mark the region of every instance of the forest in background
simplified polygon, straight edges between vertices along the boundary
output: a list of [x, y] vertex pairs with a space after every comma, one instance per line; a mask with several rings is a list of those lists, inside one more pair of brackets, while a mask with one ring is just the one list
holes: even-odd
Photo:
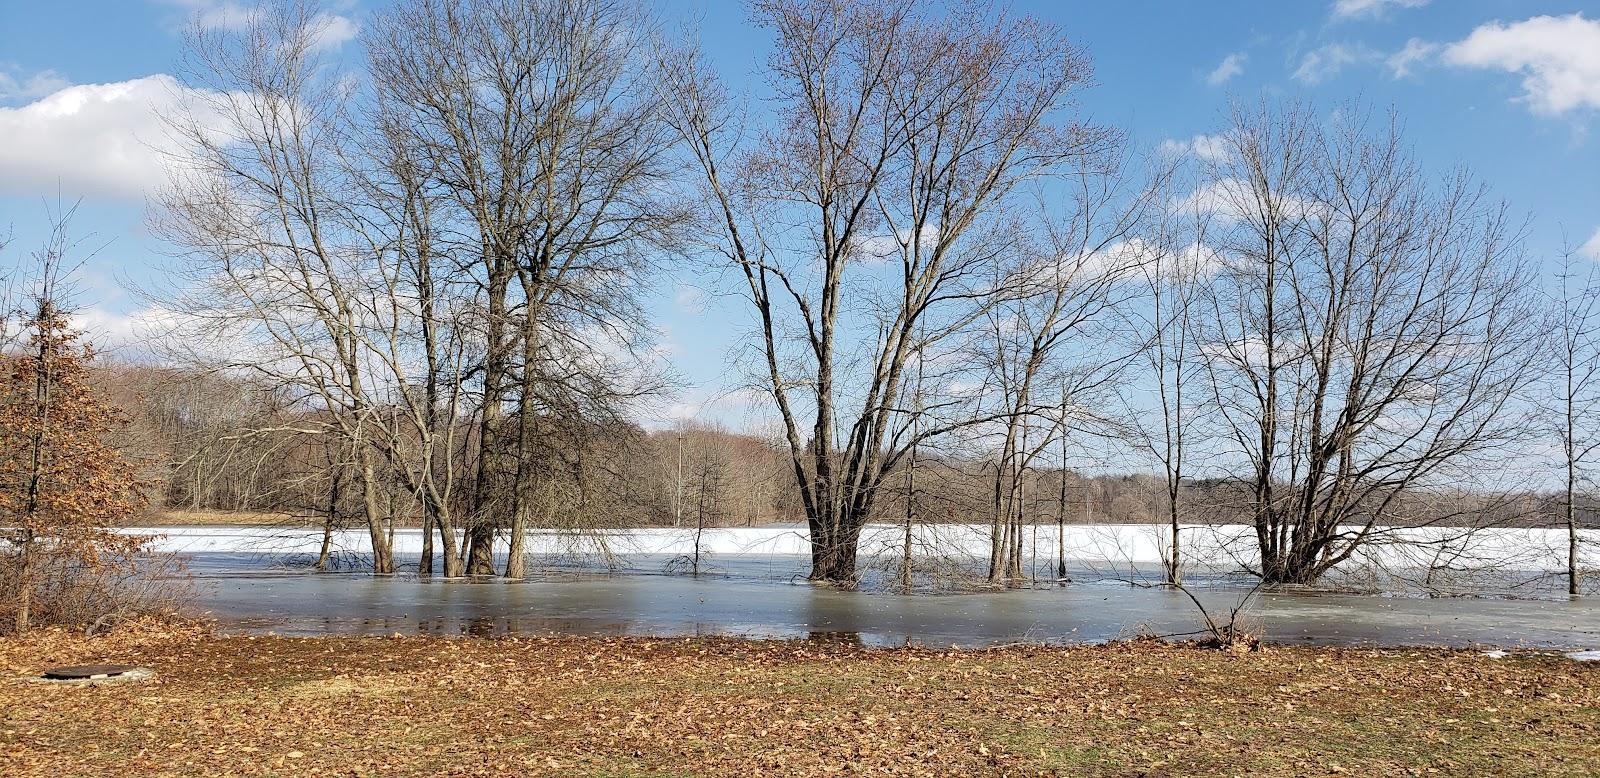
[[[240, 513], [297, 525], [346, 529], [362, 527], [360, 496], [353, 488], [352, 462], [316, 430], [315, 413], [308, 419], [268, 387], [225, 376], [205, 376], [178, 369], [109, 362], [95, 367], [95, 383], [128, 417], [116, 443], [126, 457], [143, 464], [141, 478], [151, 486], [152, 501], [137, 523], [157, 524], [171, 514]], [[737, 527], [804, 523], [805, 516], [780, 439], [691, 421], [653, 430], [623, 419], [611, 426], [562, 431], [563, 448], [544, 453], [561, 460], [562, 502], [553, 502], [539, 528], [592, 529], [668, 527]], [[1049, 462], [1025, 474], [1026, 521], [1041, 524], [1156, 524], [1163, 518], [1166, 488], [1161, 474], [1063, 471]], [[984, 523], [992, 504], [993, 459], [929, 452], [917, 464], [926, 480], [915, 488], [914, 510], [919, 523]], [[1561, 525], [1563, 497], [1551, 489], [1520, 491], [1506, 499], [1465, 489], [1451, 496], [1463, 516], [1445, 526], [1545, 527]], [[1195, 479], [1183, 482], [1188, 523], [1247, 524], [1247, 496], [1221, 479]], [[393, 506], [396, 526], [421, 527], [421, 516], [402, 484], [394, 483], [384, 503]], [[907, 491], [903, 488], [889, 491], [876, 523], [897, 523], [906, 513]], [[1579, 504], [1584, 526], [1596, 526], [1592, 505]]]

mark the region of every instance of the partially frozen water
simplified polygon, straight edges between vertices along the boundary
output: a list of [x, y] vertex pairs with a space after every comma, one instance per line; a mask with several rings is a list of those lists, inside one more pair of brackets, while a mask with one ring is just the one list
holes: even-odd
[[[707, 534], [701, 578], [663, 572], [693, 547], [682, 531], [619, 532], [578, 541], [553, 534], [535, 534], [530, 545], [538, 575], [524, 582], [428, 580], [409, 573], [381, 578], [359, 573], [315, 573], [295, 566], [316, 553], [320, 534], [302, 530], [184, 527], [136, 531], [164, 534], [158, 547], [185, 555], [200, 587], [198, 604], [231, 630], [303, 634], [448, 634], [725, 635], [770, 638], [828, 637], [879, 645], [981, 646], [1005, 643], [1100, 641], [1143, 634], [1178, 635], [1200, 629], [1199, 611], [1183, 592], [1134, 584], [1155, 573], [1136, 539], [1141, 528], [1072, 528], [1068, 536], [1070, 585], [1049, 582], [1016, 591], [910, 595], [820, 588], [805, 583], [804, 532], [791, 527], [721, 530]], [[1574, 650], [1600, 647], [1600, 598], [1507, 598], [1386, 596], [1325, 592], [1259, 592], [1244, 615], [1246, 629], [1276, 642], [1317, 644], [1491, 646]], [[1200, 568], [1195, 592], [1213, 613], [1224, 617], [1248, 589], [1233, 578]], [[921, 538], [950, 566], [965, 553], [953, 528], [943, 527], [944, 538]], [[351, 560], [365, 553], [361, 533], [345, 533], [336, 544]], [[395, 545], [414, 568], [420, 537], [402, 530]], [[1120, 534], [1133, 539], [1095, 557], [1090, 540]], [[1038, 542], [1041, 570], [1053, 566], [1054, 533]], [[888, 527], [864, 540], [863, 551], [890, 551], [886, 542]]]

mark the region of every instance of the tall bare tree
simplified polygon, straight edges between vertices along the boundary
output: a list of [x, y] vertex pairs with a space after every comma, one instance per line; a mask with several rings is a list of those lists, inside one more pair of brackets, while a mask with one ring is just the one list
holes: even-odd
[[1600, 450], [1600, 277], [1590, 263], [1579, 259], [1570, 250], [1565, 253], [1557, 278], [1558, 284], [1553, 301], [1553, 320], [1550, 329], [1553, 339], [1555, 417], [1559, 420], [1555, 430], [1561, 445], [1563, 470], [1562, 513], [1567, 535], [1567, 581], [1569, 594], [1580, 593], [1580, 544], [1578, 499], [1581, 485], [1592, 483], [1589, 471], [1595, 453]]
[[182, 330], [167, 341], [177, 354], [216, 370], [247, 371], [296, 394], [295, 401], [325, 410], [312, 431], [350, 441], [376, 572], [393, 572], [395, 565], [389, 541], [392, 518], [383, 507], [379, 453], [370, 443], [380, 419], [376, 399], [385, 387], [370, 373], [363, 333], [372, 322], [361, 292], [381, 257], [369, 252], [354, 225], [344, 156], [348, 130], [343, 111], [352, 87], [327, 70], [322, 43], [329, 19], [309, 3], [283, 1], [252, 15], [243, 30], [225, 30], [196, 23], [188, 33], [185, 78], [207, 96], [187, 113], [169, 117], [174, 132], [184, 143], [187, 155], [174, 161], [175, 177], [155, 217], [157, 229], [191, 260], [169, 305], [185, 314]]
[[[1182, 500], [1187, 458], [1196, 442], [1192, 430], [1203, 414], [1197, 396], [1204, 392], [1204, 355], [1198, 352], [1195, 336], [1203, 288], [1217, 265], [1215, 251], [1206, 243], [1210, 215], [1177, 198], [1168, 196], [1148, 221], [1134, 248], [1140, 256], [1135, 266], [1145, 292], [1145, 305], [1127, 306], [1124, 311], [1136, 338], [1149, 383], [1153, 385], [1153, 413], [1149, 403], [1129, 399], [1128, 428], [1137, 447], [1147, 452], [1160, 467], [1164, 482], [1162, 500], [1165, 516], [1166, 547], [1163, 554], [1163, 567], [1167, 584], [1182, 585]], [[1147, 385], [1135, 388], [1138, 392], [1152, 387]]]
[[1520, 228], [1462, 172], [1434, 182], [1408, 157], [1396, 122], [1373, 122], [1360, 110], [1344, 109], [1326, 123], [1300, 107], [1237, 109], [1223, 140], [1229, 154], [1210, 166], [1209, 181], [1194, 196], [1215, 208], [1221, 269], [1210, 289], [1203, 355], [1238, 479], [1246, 488], [1258, 547], [1260, 576], [1272, 583], [1309, 583], [1356, 552], [1385, 525], [1430, 523], [1462, 516], [1411, 497], [1453, 482], [1485, 482], [1474, 466], [1508, 450], [1527, 427], [1516, 400], [1533, 376], [1529, 340], [1533, 318], [1520, 251]]
[[522, 576], [521, 538], [537, 476], [538, 420], [541, 414], [613, 412], [616, 405], [652, 387], [618, 368], [617, 353], [638, 347], [646, 330], [636, 304], [647, 252], [666, 244], [682, 216], [671, 201], [670, 136], [658, 113], [650, 72], [642, 59], [649, 22], [634, 6], [608, 0], [416, 0], [380, 17], [367, 41], [374, 85], [389, 117], [390, 139], [418, 158], [438, 199], [431, 216], [439, 250], [451, 254], [478, 287], [483, 335], [474, 508], [467, 573], [488, 574], [495, 528], [507, 522], [513, 548], [505, 573]]
[[[1080, 432], [1103, 433], [1114, 426], [1109, 414], [1090, 410], [1104, 405], [1119, 374], [1139, 350], [1114, 348], [1118, 321], [1111, 312], [1131, 302], [1140, 292], [1133, 281], [1146, 259], [1134, 234], [1158, 199], [1164, 173], [1147, 185], [1137, 185], [1119, 153], [1087, 160], [1065, 178], [1065, 198], [1048, 208], [1061, 212], [1044, 218], [1042, 246], [1027, 249], [995, 286], [1008, 290], [1008, 298], [988, 311], [986, 334], [974, 343], [988, 371], [987, 386], [993, 387], [1001, 442], [995, 471], [989, 576], [992, 582], [1021, 579], [1025, 474], [1051, 446], [1056, 436]], [[1054, 431], [1027, 445], [1027, 426], [1036, 417], [1052, 421], [1045, 429]]]
[[776, 403], [808, 521], [813, 581], [853, 585], [860, 532], [876, 506], [881, 487], [915, 442], [942, 434], [960, 422], [912, 424], [914, 416], [927, 418], [949, 404], [929, 401], [919, 414], [902, 413], [905, 367], [919, 349], [933, 360], [940, 344], [980, 318], [999, 293], [987, 285], [1007, 247], [1008, 206], [1019, 183], [1052, 174], [1103, 140], [1103, 134], [1060, 119], [1089, 73], [1088, 60], [1053, 27], [1031, 18], [992, 13], [985, 3], [956, 3], [939, 9], [896, 0], [761, 0], [750, 5], [756, 21], [776, 36], [770, 67], [778, 107], [771, 132], [743, 136], [722, 88], [694, 55], [671, 52], [665, 65], [671, 119], [704, 172], [712, 245], [738, 272], [758, 323], [752, 350], [759, 356], [761, 383]]
[[195, 260], [180, 295], [186, 334], [179, 346], [211, 345], [216, 369], [252, 371], [298, 395], [300, 432], [339, 436], [351, 454], [379, 571], [394, 569], [388, 542], [395, 520], [420, 511], [431, 570], [434, 531], [442, 542], [445, 574], [489, 574], [496, 531], [510, 531], [508, 577], [524, 575], [523, 537], [528, 516], [554, 492], [541, 480], [576, 476], [553, 465], [569, 434], [618, 421], [628, 402], [660, 385], [648, 362], [649, 330], [637, 305], [651, 253], [668, 244], [683, 215], [672, 194], [671, 133], [657, 116], [653, 83], [639, 44], [649, 21], [633, 6], [601, 0], [414, 0], [375, 16], [367, 36], [366, 79], [340, 72], [325, 55], [325, 15], [311, 1], [285, 0], [254, 14], [241, 32], [195, 27], [189, 81], [209, 95], [202, 110], [173, 122], [195, 154], [164, 204], [158, 223]]

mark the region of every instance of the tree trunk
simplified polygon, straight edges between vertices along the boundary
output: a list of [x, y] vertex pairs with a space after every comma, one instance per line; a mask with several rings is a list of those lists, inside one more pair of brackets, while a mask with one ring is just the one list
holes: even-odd
[[[1024, 579], [1021, 563], [1023, 547], [1023, 528], [1026, 517], [1024, 504], [1025, 496], [1024, 472], [1020, 460], [1013, 476], [1013, 528], [1011, 534], [1010, 562], [1008, 572], [1012, 586], [1019, 586]], [[1024, 433], [1024, 449], [1026, 445], [1026, 437]]]
[[1270, 557], [1263, 557], [1262, 564], [1263, 581], [1268, 584], [1281, 585], [1308, 585], [1316, 582], [1324, 570], [1316, 554], [1297, 544], [1291, 544], [1291, 548], [1284, 549], [1277, 555]]
[[15, 634], [20, 635], [28, 631], [31, 619], [32, 571], [32, 554], [31, 549], [33, 542], [31, 530], [21, 530], [23, 534], [18, 569], [18, 603], [14, 625]]
[[373, 569], [375, 574], [392, 574], [394, 570], [394, 562], [389, 535], [384, 524], [384, 517], [376, 487], [375, 471], [369, 454], [363, 451], [360, 455], [360, 461], [364, 506], [373, 556]]
[[489, 576], [494, 574], [492, 563], [492, 547], [494, 535], [493, 527], [486, 523], [485, 519], [481, 518], [471, 529], [468, 535], [469, 544], [466, 565], [466, 574], [476, 576]]
[[1168, 568], [1168, 583], [1175, 587], [1181, 585], [1180, 559], [1180, 543], [1178, 522], [1174, 513], [1170, 526], [1171, 538], [1171, 544]]
[[1060, 431], [1061, 457], [1061, 473], [1057, 520], [1058, 538], [1057, 547], [1058, 556], [1057, 573], [1058, 581], [1064, 582], [1068, 579], [1065, 562], [1065, 514], [1068, 506], [1067, 463], [1068, 459], [1066, 422], [1067, 416], [1067, 392], [1063, 386], [1061, 406], [1061, 427]]
[[857, 584], [857, 573], [856, 569], [857, 553], [854, 543], [848, 543], [835, 548], [830, 552], [824, 554], [820, 562], [815, 565], [810, 580], [849, 588]]
[[1568, 589], [1569, 594], [1576, 595], [1580, 593], [1580, 585], [1578, 567], [1579, 538], [1576, 525], [1569, 508], [1568, 531]]
[[517, 272], [527, 301], [521, 324], [521, 378], [517, 406], [518, 433], [511, 506], [509, 547], [505, 570], [505, 577], [520, 579], [525, 576], [524, 543], [529, 505], [533, 492], [533, 448], [539, 411], [535, 402], [540, 372], [541, 334], [538, 327], [544, 312], [536, 302], [541, 279], [520, 267]]
[[524, 537], [526, 532], [525, 507], [519, 506], [513, 513], [510, 529], [508, 548], [508, 556], [505, 566], [505, 577], [515, 579], [525, 578]]
[[812, 548], [812, 571], [808, 580], [849, 588], [857, 585], [857, 550], [861, 529], [858, 523], [847, 517], [835, 526], [829, 527], [827, 521], [813, 521]]
[[1181, 585], [1180, 552], [1180, 530], [1179, 523], [1178, 498], [1175, 492], [1168, 492], [1169, 530], [1171, 534], [1169, 558], [1167, 564], [1167, 583], [1175, 587]]
[[692, 560], [692, 576], [698, 577], [700, 570], [701, 546], [703, 532], [705, 525], [706, 492], [708, 475], [706, 471], [702, 470], [700, 487], [699, 504], [697, 508], [697, 521]]
[[331, 555], [331, 540], [332, 528], [331, 521], [324, 523], [323, 531], [318, 558], [314, 568], [319, 571], [326, 571]]
[[1578, 568], [1579, 538], [1574, 501], [1575, 493], [1576, 474], [1574, 464], [1569, 456], [1565, 506], [1566, 522], [1568, 533], [1567, 578], [1569, 595], [1579, 595], [1580, 587]]
[[[1057, 522], [1058, 535], [1057, 540], [1057, 549], [1058, 555], [1057, 574], [1058, 580], [1064, 582], [1067, 578], [1067, 572], [1065, 562], [1065, 545], [1064, 541], [1065, 529], [1064, 515], [1065, 509], [1065, 491], [1063, 487], [1063, 498], [1061, 502], [1062, 510], [1058, 513]], [[1066, 475], [1063, 471], [1063, 482]]]
[[479, 448], [478, 469], [475, 485], [475, 511], [468, 535], [467, 575], [493, 576], [492, 551], [495, 526], [505, 509], [504, 446], [502, 425], [503, 407], [508, 384], [512, 345], [507, 334], [507, 291], [515, 272], [515, 264], [506, 248], [490, 244], [485, 247], [486, 263], [489, 276], [488, 291], [488, 332], [484, 368], [484, 393], [479, 430]]
[[327, 509], [323, 526], [323, 532], [319, 554], [315, 569], [321, 571], [326, 570], [331, 554], [331, 538], [333, 527], [337, 520], [337, 508], [341, 490], [342, 473], [336, 464], [332, 474]]
[[434, 522], [438, 529], [442, 548], [443, 564], [443, 573], [445, 577], [454, 578], [463, 576], [464, 560], [457, 539], [453, 523], [450, 519], [447, 508], [442, 508], [436, 505], [434, 509]]
[[422, 544], [421, 553], [419, 557], [418, 570], [419, 575], [426, 577], [431, 577], [433, 570], [434, 545], [433, 536], [434, 518], [431, 510], [424, 500], [424, 511], [421, 532]]
[[1067, 450], [1066, 435], [1062, 431], [1061, 440], [1061, 501], [1056, 508], [1056, 580], [1065, 582], [1067, 578]]
[[903, 534], [903, 555], [901, 573], [901, 585], [907, 592], [911, 591], [913, 584], [913, 525], [915, 513], [915, 494], [916, 486], [915, 479], [918, 451], [918, 446], [914, 442], [910, 450], [906, 480], [906, 501]]
[[1008, 511], [1003, 510], [1002, 497], [1004, 463], [999, 461], [996, 466], [993, 484], [990, 556], [988, 572], [988, 582], [997, 583], [1003, 577], [1006, 542], [1006, 530], [1009, 525]]

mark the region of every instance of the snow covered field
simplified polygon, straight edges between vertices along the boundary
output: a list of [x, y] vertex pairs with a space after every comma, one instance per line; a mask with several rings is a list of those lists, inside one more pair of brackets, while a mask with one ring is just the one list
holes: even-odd
[[[1378, 530], [1373, 543], [1349, 565], [1376, 564], [1388, 569], [1508, 570], [1551, 573], [1565, 570], [1566, 534], [1560, 530], [1495, 528], [1470, 531], [1458, 527]], [[183, 527], [126, 528], [125, 533], [157, 535], [156, 549], [181, 553], [248, 553], [278, 555], [317, 554], [322, 538], [319, 530], [254, 527]], [[530, 554], [680, 555], [694, 553], [694, 529], [650, 528], [590, 531], [581, 535], [547, 530], [530, 530], [526, 546]], [[1134, 567], [1158, 566], [1169, 543], [1167, 528], [1154, 525], [1068, 525], [1064, 541], [1066, 558], [1079, 563]], [[806, 528], [791, 526], [763, 527], [705, 529], [700, 541], [702, 553], [753, 555], [808, 555]], [[1253, 562], [1255, 539], [1249, 527], [1196, 525], [1182, 528], [1183, 553], [1187, 562], [1224, 568]], [[986, 558], [990, 541], [987, 525], [922, 525], [915, 528], [913, 546], [917, 556]], [[902, 526], [870, 524], [860, 541], [863, 556], [900, 555], [903, 542]], [[1057, 555], [1057, 531], [1053, 525], [1024, 528], [1024, 555], [1053, 560]], [[364, 553], [370, 550], [366, 530], [335, 531], [332, 546], [342, 552]], [[402, 556], [419, 554], [423, 542], [419, 529], [395, 530], [395, 551]], [[1590, 533], [1584, 544], [1591, 550], [1600, 538]]]

